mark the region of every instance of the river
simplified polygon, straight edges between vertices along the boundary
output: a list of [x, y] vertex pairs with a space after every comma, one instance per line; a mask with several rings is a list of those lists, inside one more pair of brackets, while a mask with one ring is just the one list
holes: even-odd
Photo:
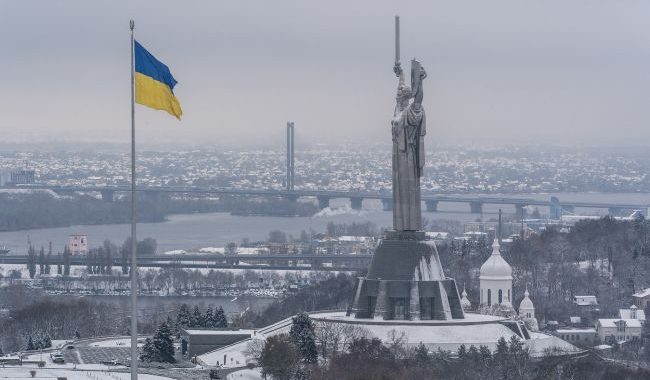
[[[189, 250], [207, 247], [221, 247], [230, 242], [238, 243], [246, 237], [252, 241], [265, 240], [270, 230], [280, 230], [297, 237], [302, 230], [320, 232], [324, 232], [328, 223], [374, 222], [378, 227], [389, 227], [392, 223], [392, 214], [382, 210], [380, 201], [366, 200], [361, 211], [351, 210], [346, 200], [332, 200], [332, 209], [327, 209], [312, 217], [289, 217], [235, 216], [225, 213], [185, 214], [169, 216], [167, 222], [157, 223], [138, 223], [138, 238], [151, 237], [157, 240], [159, 252], [181, 249]], [[37, 247], [46, 246], [51, 240], [55, 253], [62, 250], [70, 234], [87, 234], [91, 246], [99, 246], [103, 240], [107, 239], [120, 244], [130, 233], [130, 224], [114, 224], [112, 225], [91, 225], [4, 232], [0, 232], [0, 245], [10, 249], [12, 254], [24, 254], [29, 240]], [[511, 197], [547, 200], [553, 195], [564, 201], [650, 204], [650, 193], [564, 193], [562, 194], [510, 194], [505, 196]], [[463, 222], [477, 220], [481, 215], [469, 213], [469, 205], [460, 203], [440, 203], [438, 213], [423, 212], [424, 217], [430, 219], [451, 219]], [[496, 215], [500, 206], [496, 205], [484, 205], [482, 217], [488, 220]], [[576, 210], [582, 214], [601, 215], [607, 210]], [[502, 206], [504, 213], [514, 213], [514, 206]], [[549, 210], [539, 209], [543, 215]]]

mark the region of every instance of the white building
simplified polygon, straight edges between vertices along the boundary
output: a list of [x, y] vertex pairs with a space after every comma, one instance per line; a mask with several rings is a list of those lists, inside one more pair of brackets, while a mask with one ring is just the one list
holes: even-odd
[[69, 247], [71, 254], [75, 255], [82, 254], [88, 254], [88, 240], [86, 234], [75, 234], [69, 236]]
[[597, 319], [596, 326], [597, 333], [602, 342], [606, 343], [628, 341], [638, 339], [640, 339], [642, 330], [642, 326], [639, 320], [635, 319]]
[[597, 297], [596, 296], [586, 295], [575, 295], [573, 301], [576, 305], [581, 306], [593, 306], [598, 305]]
[[644, 325], [646, 321], [646, 318], [644, 310], [640, 310], [634, 305], [633, 305], [628, 309], [619, 309], [619, 318], [624, 319], [636, 319], [640, 321], [641, 325]]
[[518, 313], [520, 318], [528, 319], [535, 318], [535, 308], [533, 302], [529, 299], [529, 294], [527, 286], [523, 298], [520, 304]]
[[646, 289], [637, 293], [633, 294], [634, 303], [638, 308], [643, 310], [644, 309], [650, 305], [650, 288], [646, 288]]
[[519, 317], [524, 321], [529, 329], [533, 331], [538, 331], [539, 327], [538, 322], [535, 316], [535, 308], [533, 303], [529, 296], [528, 288], [526, 287], [524, 297], [520, 303], [518, 313]]
[[567, 341], [575, 345], [584, 346], [593, 346], [597, 333], [596, 329], [592, 328], [573, 328], [569, 329], [560, 329], [556, 330], [554, 334], [562, 339]]
[[512, 307], [512, 283], [513, 279], [511, 266], [502, 257], [499, 250], [500, 248], [498, 240], [495, 238], [492, 246], [493, 250], [491, 255], [481, 267], [479, 279], [480, 281], [480, 304], [489, 307], [497, 304], [509, 307]]

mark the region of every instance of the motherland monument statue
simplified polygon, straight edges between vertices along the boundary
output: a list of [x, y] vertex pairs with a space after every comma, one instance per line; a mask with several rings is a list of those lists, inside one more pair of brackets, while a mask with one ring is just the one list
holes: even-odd
[[392, 121], [392, 130], [393, 150], [392, 154], [393, 224], [394, 230], [405, 230], [414, 231], [421, 230], [421, 211], [420, 180], [422, 176], [425, 162], [424, 139], [426, 132], [426, 125], [425, 112], [422, 106], [423, 94], [422, 82], [426, 77], [426, 73], [418, 61], [412, 59], [411, 66], [411, 87], [406, 85], [399, 58], [399, 18], [396, 18], [396, 58], [393, 70], [399, 79], [396, 98], [396, 104]]
[[426, 240], [426, 235], [422, 228], [420, 184], [425, 162], [424, 139], [426, 132], [425, 112], [422, 105], [423, 95], [422, 82], [428, 75], [416, 59], [411, 61], [411, 87], [405, 83], [404, 73], [400, 65], [399, 40], [399, 16], [395, 18], [395, 64], [393, 70], [399, 79], [395, 107], [391, 122], [393, 147], [392, 157], [393, 189], [393, 230], [387, 231], [377, 247], [366, 277], [358, 278], [351, 306], [346, 314], [355, 318], [367, 318], [389, 320], [448, 320], [465, 318], [460, 302], [460, 297], [454, 279], [445, 277], [434, 242]]

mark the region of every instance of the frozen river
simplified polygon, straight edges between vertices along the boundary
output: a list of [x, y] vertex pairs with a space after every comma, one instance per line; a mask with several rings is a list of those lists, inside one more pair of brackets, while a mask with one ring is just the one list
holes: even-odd
[[[207, 247], [219, 247], [231, 242], [239, 243], [244, 237], [254, 241], [266, 239], [270, 230], [280, 230], [297, 237], [302, 230], [320, 232], [324, 232], [328, 223], [374, 222], [378, 227], [389, 227], [392, 223], [392, 214], [382, 210], [380, 201], [364, 201], [364, 210], [358, 211], [349, 209], [345, 200], [332, 201], [332, 209], [327, 209], [313, 217], [276, 217], [254, 216], [234, 216], [226, 213], [187, 214], [170, 216], [166, 222], [158, 223], [138, 223], [138, 238], [151, 237], [157, 239], [159, 252], [180, 249], [186, 250]], [[62, 250], [70, 234], [84, 233], [88, 235], [91, 246], [99, 246], [103, 240], [108, 239], [119, 244], [130, 234], [130, 225], [126, 224], [75, 226], [58, 228], [38, 229], [0, 233], [0, 245], [10, 249], [12, 254], [26, 253], [28, 239], [37, 247], [46, 246], [51, 240], [55, 252]], [[555, 194], [562, 201], [603, 202], [650, 204], [650, 194], [632, 193], [633, 194], [570, 193], [566, 194]], [[468, 213], [469, 206], [462, 203], [441, 203], [437, 213], [422, 212], [424, 217], [430, 219], [452, 219], [462, 221], [472, 221], [478, 219], [481, 215]], [[484, 220], [494, 217], [498, 211], [499, 205], [485, 205], [483, 215]], [[548, 200], [552, 194], [520, 194], [508, 196]], [[602, 214], [607, 210], [576, 210], [581, 213]], [[514, 206], [502, 206], [504, 213], [514, 213]], [[548, 210], [540, 209], [544, 215]]]

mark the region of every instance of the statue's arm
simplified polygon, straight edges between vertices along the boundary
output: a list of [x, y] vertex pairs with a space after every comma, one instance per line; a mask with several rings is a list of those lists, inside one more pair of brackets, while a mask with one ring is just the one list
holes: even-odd
[[[399, 92], [399, 88], [404, 85], [405, 80], [404, 77], [404, 73], [399, 62], [396, 62], [394, 68], [393, 67], [394, 72], [398, 78], [398, 83], [397, 92]], [[399, 103], [399, 101], [396, 102]]]
[[426, 77], [427, 75], [424, 69], [421, 66], [419, 76], [420, 74], [420, 83], [417, 89], [417, 91], [414, 97], [414, 103], [418, 108], [421, 106], [423, 98], [423, 81]]

